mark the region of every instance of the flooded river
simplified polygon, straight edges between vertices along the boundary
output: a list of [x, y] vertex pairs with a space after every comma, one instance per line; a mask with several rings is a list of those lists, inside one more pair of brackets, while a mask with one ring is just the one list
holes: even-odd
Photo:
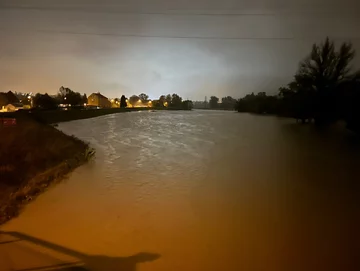
[[[360, 150], [356, 137], [337, 131], [320, 131], [311, 126], [298, 125], [291, 120], [221, 111], [194, 111], [190, 112], [137, 112], [111, 115], [59, 124], [59, 129], [89, 142], [97, 150], [95, 159], [90, 163], [75, 170], [66, 180], [47, 191], [26, 207], [22, 214], [0, 229], [26, 241], [25, 247], [9, 249], [7, 261], [16, 262], [18, 253], [33, 261], [31, 266], [21, 266], [16, 269], [33, 268], [57, 264], [55, 270], [62, 270], [62, 263], [76, 261], [96, 270], [133, 271], [150, 271], [271, 270], [355, 270], [359, 260]], [[43, 243], [36, 238], [47, 241]]]

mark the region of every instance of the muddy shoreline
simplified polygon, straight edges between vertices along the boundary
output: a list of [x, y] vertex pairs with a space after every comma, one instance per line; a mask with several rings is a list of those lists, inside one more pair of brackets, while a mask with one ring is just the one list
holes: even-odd
[[30, 202], [36, 199], [36, 197], [43, 193], [54, 185], [65, 179], [73, 170], [89, 161], [94, 154], [93, 150], [89, 148], [85, 152], [81, 153], [75, 154], [73, 159], [66, 160], [60, 164], [41, 173], [31, 179], [20, 186], [12, 190], [9, 189], [8, 194], [1, 200], [0, 213], [0, 225], [1, 225], [19, 215], [24, 206]]
[[31, 118], [25, 117], [21, 115], [17, 115], [17, 124], [12, 127], [0, 127], [0, 131], [3, 136], [0, 139], [0, 225], [19, 215], [23, 207], [49, 188], [64, 179], [76, 168], [88, 162], [94, 154], [94, 150], [85, 142], [75, 137], [67, 135], [50, 125], [35, 121]]

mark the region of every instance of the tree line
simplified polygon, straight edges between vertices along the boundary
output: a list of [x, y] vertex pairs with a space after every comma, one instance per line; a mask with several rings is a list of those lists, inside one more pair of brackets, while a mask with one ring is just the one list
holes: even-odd
[[230, 110], [234, 110], [237, 100], [234, 98], [230, 96], [228, 96], [221, 98], [221, 103], [219, 98], [215, 96], [211, 96], [208, 102], [206, 97], [205, 100], [206, 101], [195, 101], [193, 104], [194, 108], [199, 109], [215, 109]]
[[58, 108], [59, 105], [64, 104], [69, 105], [73, 107], [81, 107], [85, 104], [87, 103], [87, 96], [85, 93], [82, 95], [78, 92], [73, 91], [69, 88], [61, 86], [57, 94], [53, 96], [48, 95], [47, 93], [43, 94], [37, 93], [33, 98], [33, 107], [38, 108], [45, 109], [49, 110]]
[[[165, 108], [165, 107], [173, 109], [192, 109], [193, 105], [191, 100], [184, 100], [177, 94], [161, 95], [158, 100], [150, 100], [148, 95], [144, 93], [139, 94], [141, 95], [133, 95], [128, 99], [123, 95], [119, 98], [112, 99], [111, 101], [112, 107], [126, 108], [129, 104], [134, 107], [137, 106], [147, 106], [157, 108]], [[38, 108], [49, 110], [55, 109], [62, 105], [66, 106], [70, 106], [74, 108], [82, 108], [88, 103], [86, 94], [81, 95], [79, 92], [74, 91], [69, 88], [61, 86], [57, 94], [53, 96], [48, 95], [47, 93], [43, 94], [38, 93], [34, 96], [33, 101], [33, 107]]]
[[193, 106], [192, 101], [188, 100], [183, 100], [179, 95], [174, 93], [174, 94], [161, 95], [158, 100], [149, 100], [149, 96], [146, 94], [142, 93], [139, 95], [133, 95], [128, 99], [129, 103], [133, 106], [136, 106], [140, 101], [140, 104], [147, 105], [150, 101], [151, 103], [151, 107], [158, 108], [165, 108], [163, 107], [178, 109], [192, 109]]
[[351, 43], [342, 43], [338, 49], [335, 46], [334, 42], [327, 38], [320, 44], [314, 44], [309, 55], [302, 61], [301, 61], [292, 81], [285, 86], [279, 88], [277, 95], [268, 96], [265, 92], [247, 95], [236, 102], [236, 109], [240, 112], [249, 112], [263, 114], [276, 114], [294, 118], [304, 123], [313, 121], [318, 125], [327, 125], [339, 120], [344, 120], [350, 129], [360, 132], [360, 71], [354, 72], [351, 65], [355, 55], [355, 51]]

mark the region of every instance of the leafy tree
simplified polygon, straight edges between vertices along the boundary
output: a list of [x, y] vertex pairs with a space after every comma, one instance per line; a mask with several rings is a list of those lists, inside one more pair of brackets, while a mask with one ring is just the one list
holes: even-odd
[[46, 109], [48, 110], [57, 108], [57, 100], [51, 97], [46, 93], [43, 95], [39, 93], [37, 93], [34, 98], [33, 100], [34, 106], [42, 109]]
[[8, 104], [9, 103], [5, 93], [0, 93], [0, 108], [1, 110], [2, 106], [4, 106]]
[[171, 105], [172, 100], [172, 96], [170, 94], [166, 95], [166, 98], [165, 99], [169, 106], [170, 105]]
[[71, 104], [72, 106], [81, 105], [84, 103], [84, 95], [83, 97], [80, 93], [72, 91], [70, 88], [66, 88], [62, 86], [63, 87], [60, 87], [57, 97], [60, 103], [67, 104]]
[[152, 103], [152, 107], [155, 108], [161, 108], [164, 106], [158, 101], [160, 100], [153, 100]]
[[67, 96], [67, 103], [71, 104], [72, 106], [81, 105], [82, 105], [83, 98], [80, 93], [76, 92], [72, 92], [74, 91], [70, 92]]
[[219, 98], [215, 96], [211, 96], [210, 98], [209, 105], [210, 103], [210, 108], [214, 108], [213, 109], [218, 107], [218, 104]]
[[187, 110], [191, 110], [193, 107], [193, 102], [190, 100], [186, 100], [182, 102], [182, 108]]
[[237, 103], [236, 104], [236, 109], [240, 112], [248, 112], [260, 114], [274, 114], [278, 113], [279, 105], [279, 100], [277, 96], [267, 96], [265, 92], [261, 92], [256, 95], [254, 93], [246, 95], [244, 98], [239, 99]]
[[314, 113], [314, 92], [306, 88], [303, 88], [300, 84], [295, 81], [289, 83], [287, 87], [283, 87], [279, 88], [279, 96], [280, 100], [278, 113], [287, 116], [296, 118], [297, 120], [301, 120], [304, 124], [308, 119], [309, 123], [313, 117]]
[[355, 52], [350, 43], [342, 43], [338, 51], [335, 48], [334, 42], [327, 39], [319, 45], [314, 43], [310, 55], [304, 60], [300, 64], [293, 83], [295, 92], [299, 94], [300, 99], [310, 107], [308, 113], [313, 115], [315, 122], [321, 124], [328, 123], [335, 120], [338, 114], [336, 105], [337, 97], [337, 91], [341, 84], [354, 77], [354, 75], [351, 71], [351, 63], [355, 55]]
[[58, 95], [62, 97], [65, 97], [68, 92], [69, 89], [64, 87], [65, 86], [61, 86], [59, 89], [59, 91]]
[[143, 93], [142, 92], [139, 96], [139, 98], [143, 104], [146, 104], [149, 100], [149, 96], [147, 94]]
[[135, 106], [138, 101], [140, 100], [139, 96], [135, 95], [132, 95], [129, 99], [129, 103], [133, 106]]
[[174, 107], [180, 108], [182, 103], [182, 98], [178, 95], [174, 93], [173, 95], [172, 93], [171, 100], [171, 106]]
[[235, 109], [236, 99], [235, 99], [230, 96], [225, 96], [227, 97], [223, 97], [222, 100], [221, 104], [221, 108], [226, 109], [230, 109], [234, 110]]
[[164, 106], [164, 104], [166, 101], [166, 96], [165, 95], [161, 95], [159, 98], [158, 102], [159, 104], [159, 106]]
[[21, 101], [22, 104], [25, 105], [31, 106], [31, 96], [29, 99], [28, 96], [25, 96]]
[[268, 113], [272, 113], [295, 118], [304, 122], [314, 119], [316, 124], [328, 124], [339, 119], [345, 120], [348, 128], [354, 131], [360, 132], [360, 71], [353, 72], [351, 66], [355, 53], [350, 43], [342, 43], [337, 51], [333, 42], [327, 38], [321, 45], [314, 44], [310, 53], [304, 60], [300, 62], [299, 67], [292, 81], [285, 87], [279, 88], [279, 96], [268, 96], [264, 93], [246, 95], [244, 98], [238, 100], [236, 104], [237, 110], [241, 112]]
[[355, 78], [347, 81], [343, 83], [339, 86], [338, 94], [338, 109], [340, 113], [340, 118], [346, 121], [347, 125], [347, 128], [356, 132], [360, 132], [360, 76], [356, 76]]
[[123, 95], [122, 94], [120, 101], [120, 107], [122, 108], [126, 108], [127, 106], [126, 97]]
[[88, 102], [87, 96], [85, 92], [82, 97], [82, 103], [87, 104]]

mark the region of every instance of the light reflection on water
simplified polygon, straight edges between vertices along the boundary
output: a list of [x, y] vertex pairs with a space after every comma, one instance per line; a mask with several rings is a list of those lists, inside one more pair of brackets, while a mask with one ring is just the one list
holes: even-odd
[[350, 270], [354, 264], [360, 248], [355, 236], [359, 223], [359, 148], [354, 137], [338, 132], [320, 132], [309, 126], [295, 125], [292, 120], [216, 111], [195, 111], [191, 112], [145, 112], [117, 114], [60, 124], [59, 129], [90, 142], [97, 151], [95, 160], [73, 172], [69, 178], [41, 196], [27, 207], [21, 216], [7, 224], [3, 229], [24, 232], [86, 253], [114, 256], [124, 256], [146, 251], [162, 254], [160, 258], [153, 262], [139, 265], [138, 270]]

